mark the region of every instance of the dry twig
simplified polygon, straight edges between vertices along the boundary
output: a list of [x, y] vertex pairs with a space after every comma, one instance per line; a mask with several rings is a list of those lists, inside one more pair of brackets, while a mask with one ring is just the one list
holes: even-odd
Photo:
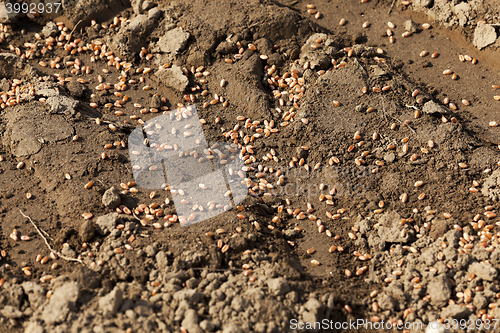
[[65, 260], [70, 261], [75, 261], [80, 263], [83, 264], [83, 261], [79, 259], [67, 257], [63, 255], [59, 252], [53, 249], [50, 244], [49, 244], [47, 239], [44, 235], [45, 231], [39, 228], [31, 218], [30, 216], [26, 215], [19, 209], [20, 213], [31, 222], [31, 223], [35, 228], [42, 238], [44, 239], [45, 243], [51, 252], [54, 252], [59, 257]]
[[396, 0], [393, 0], [389, 10], [388, 15], [390, 15], [392, 11], [395, 4]]

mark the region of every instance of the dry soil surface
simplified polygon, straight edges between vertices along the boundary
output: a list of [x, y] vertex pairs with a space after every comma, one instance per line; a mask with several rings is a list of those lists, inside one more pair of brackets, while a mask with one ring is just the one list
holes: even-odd
[[[450, 332], [500, 332], [499, 243], [500, 149], [500, 53], [499, 8], [494, 0], [330, 1], [205, 1], [84, 0], [64, 2], [58, 14], [7, 16], [0, 5], [0, 332], [190, 332], [296, 332], [375, 332], [381, 323], [395, 331], [424, 332], [428, 326], [451, 325]], [[341, 327], [360, 319], [372, 324]], [[160, 159], [150, 165], [147, 159], [154, 155]]]

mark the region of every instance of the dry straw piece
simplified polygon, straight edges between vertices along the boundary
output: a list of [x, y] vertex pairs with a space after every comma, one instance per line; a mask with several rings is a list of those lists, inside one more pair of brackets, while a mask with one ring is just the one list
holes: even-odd
[[46, 238], [48, 237], [51, 238], [48, 234], [37, 226], [30, 216], [26, 215], [19, 209], [20, 212], [23, 217], [27, 218], [30, 222], [35, 228], [41, 237], [43, 238], [46, 245], [51, 252], [57, 254], [57, 256], [65, 260], [70, 261], [75, 261], [84, 264], [82, 260], [77, 258], [73, 258], [67, 257], [63, 255], [59, 252], [53, 249]]

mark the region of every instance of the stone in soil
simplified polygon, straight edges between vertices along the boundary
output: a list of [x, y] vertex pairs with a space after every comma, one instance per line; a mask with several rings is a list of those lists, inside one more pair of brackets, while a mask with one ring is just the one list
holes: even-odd
[[190, 37], [190, 34], [184, 30], [180, 28], [176, 28], [167, 32], [166, 34], [159, 39], [157, 43], [157, 47], [152, 51], [156, 52], [160, 51], [166, 53], [173, 59], [177, 56], [179, 52], [183, 50], [186, 46]]
[[90, 220], [85, 220], [81, 225], [79, 229], [79, 234], [81, 241], [86, 243], [90, 242], [93, 238], [95, 234], [96, 230], [94, 223]]
[[135, 14], [142, 14], [157, 5], [154, 2], [145, 0], [132, 0], [131, 3], [133, 9]]
[[134, 54], [139, 52], [144, 45], [147, 37], [156, 26], [158, 21], [162, 14], [162, 11], [157, 8], [153, 8], [146, 14], [135, 16], [129, 23], [122, 26], [117, 34], [109, 38], [109, 43], [108, 43], [113, 51], [126, 58], [131, 58]]
[[453, 7], [453, 11], [457, 17], [459, 22], [459, 25], [463, 27], [466, 25], [470, 17], [470, 13], [471, 7], [467, 2], [463, 2], [458, 4]]
[[26, 281], [22, 283], [22, 286], [25, 293], [28, 297], [29, 303], [31, 308], [35, 309], [35, 310], [44, 304], [47, 300], [46, 295], [46, 291], [43, 287], [36, 283], [31, 281]]
[[446, 319], [446, 318], [459, 319], [457, 320], [463, 319], [467, 319], [471, 315], [471, 311], [466, 307], [464, 305], [450, 304], [441, 311], [441, 318]]
[[483, 185], [482, 183], [481, 193], [488, 198], [493, 201], [498, 201], [500, 196], [500, 169], [496, 169], [498, 170], [493, 171], [491, 175], [486, 179], [485, 179]]
[[408, 20], [404, 22], [404, 28], [405, 30], [410, 32], [415, 33], [418, 31], [418, 25], [414, 22], [412, 20]]
[[117, 207], [121, 204], [121, 197], [118, 189], [114, 186], [105, 191], [105, 192], [102, 198], [102, 202], [104, 206], [111, 209], [115, 209]]
[[116, 213], [111, 213], [98, 217], [96, 223], [99, 228], [99, 232], [104, 235], [106, 235], [110, 233], [110, 232], [114, 230], [120, 218], [119, 219], [119, 214], [115, 212]]
[[287, 293], [290, 289], [288, 282], [284, 279], [280, 277], [279, 278], [267, 279], [267, 284], [271, 293], [275, 295], [283, 295]]
[[155, 74], [159, 82], [160, 83], [165, 85], [178, 91], [179, 92], [183, 92], [187, 87], [189, 83], [189, 79], [185, 76], [179, 66], [174, 65], [170, 68], [160, 68]]
[[476, 277], [486, 281], [491, 281], [495, 280], [498, 275], [498, 271], [491, 265], [487, 263], [483, 263], [473, 262], [469, 267], [468, 273], [473, 273], [477, 276]]
[[110, 293], [103, 297], [99, 300], [99, 306], [100, 308], [105, 314], [108, 313], [113, 315], [117, 312], [121, 305], [123, 300], [123, 292], [117, 285]]
[[54, 22], [50, 21], [43, 27], [42, 31], [41, 31], [43, 36], [47, 38], [51, 36], [55, 36], [56, 35], [58, 31], [58, 27], [57, 26]]
[[69, 312], [75, 310], [75, 306], [80, 294], [79, 287], [76, 282], [68, 282], [54, 290], [49, 302], [45, 307], [42, 314], [42, 318], [46, 324], [53, 324], [65, 321], [67, 316]]
[[422, 109], [423, 112], [429, 114], [445, 114], [447, 113], [446, 109], [441, 106], [435, 102], [433, 101], [429, 101], [425, 103]]
[[473, 45], [479, 49], [480, 50], [491, 44], [492, 44], [496, 41], [497, 37], [497, 33], [496, 32], [495, 27], [492, 26], [487, 24], [478, 24], [474, 32], [474, 34]]
[[2, 2], [0, 4], [0, 23], [5, 24], [11, 24], [17, 21], [17, 15], [14, 11], [8, 12], [6, 7], [6, 3]]
[[427, 287], [427, 294], [430, 294], [432, 298], [430, 302], [434, 307], [439, 308], [447, 305], [449, 300], [451, 296], [451, 287], [447, 277], [444, 273], [435, 277], [429, 279], [429, 283]]

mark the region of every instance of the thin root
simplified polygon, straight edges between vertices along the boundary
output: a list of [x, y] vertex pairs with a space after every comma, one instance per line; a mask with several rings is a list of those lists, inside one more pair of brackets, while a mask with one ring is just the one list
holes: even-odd
[[59, 252], [53, 249], [50, 244], [49, 244], [47, 239], [44, 235], [44, 232], [46, 235], [46, 232], [39, 228], [31, 218], [30, 216], [26, 215], [19, 209], [20, 213], [31, 222], [31, 223], [35, 228], [42, 238], [44, 239], [45, 243], [50, 251], [55, 253], [56, 255], [62, 259], [69, 261], [75, 261], [84, 264], [82, 260], [74, 258], [67, 257], [63, 255]]

